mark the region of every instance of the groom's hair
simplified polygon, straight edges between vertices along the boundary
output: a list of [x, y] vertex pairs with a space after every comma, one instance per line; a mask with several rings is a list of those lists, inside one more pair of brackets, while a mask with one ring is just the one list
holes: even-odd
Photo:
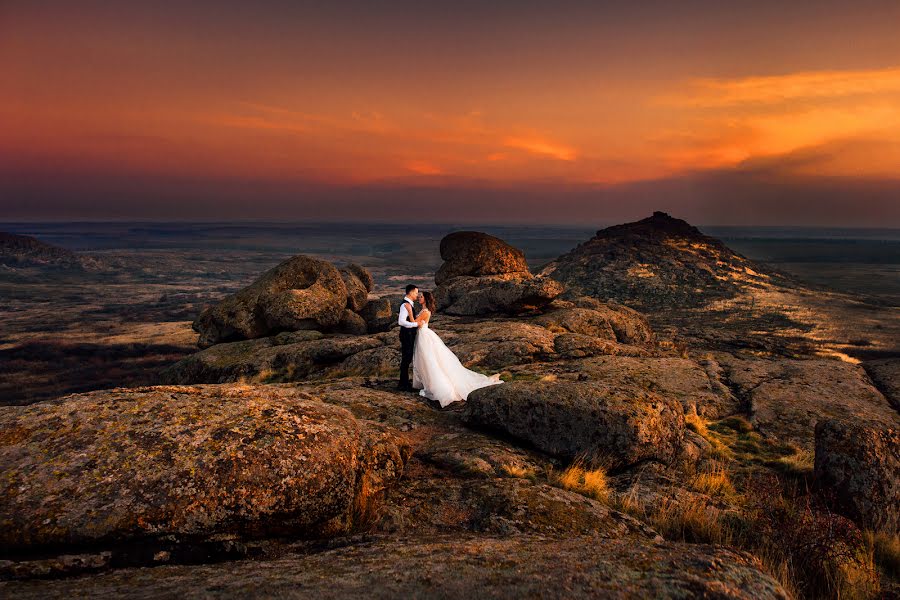
[[412, 284], [408, 284], [405, 289], [405, 293], [408, 294], [412, 291], [418, 288], [417, 287], [417, 286]]

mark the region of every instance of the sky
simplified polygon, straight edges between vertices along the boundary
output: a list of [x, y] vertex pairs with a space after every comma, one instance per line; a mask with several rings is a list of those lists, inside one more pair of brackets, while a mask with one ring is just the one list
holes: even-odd
[[819, 1], [541, 2], [517, 1], [393, 2], [213, 1], [173, 2], [0, 0], [0, 220], [207, 219], [258, 219], [579, 224], [633, 220], [660, 209], [698, 224], [900, 226], [900, 1]]

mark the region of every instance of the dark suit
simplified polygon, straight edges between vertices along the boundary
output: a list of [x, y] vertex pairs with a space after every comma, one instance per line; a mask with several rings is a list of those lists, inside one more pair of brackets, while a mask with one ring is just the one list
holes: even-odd
[[[400, 326], [401, 357], [400, 374], [398, 388], [407, 388], [411, 387], [409, 375], [409, 370], [413, 357], [417, 328], [409, 328]], [[416, 314], [415, 302], [410, 303], [404, 300], [403, 303], [412, 305], [411, 311], [414, 319]], [[398, 312], [403, 305], [402, 303], [398, 308]]]

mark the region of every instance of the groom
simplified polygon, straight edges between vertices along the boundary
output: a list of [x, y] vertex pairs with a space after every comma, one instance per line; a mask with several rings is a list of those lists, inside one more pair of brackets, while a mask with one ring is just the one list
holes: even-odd
[[418, 297], [418, 288], [411, 284], [406, 286], [406, 294], [400, 307], [398, 322], [400, 326], [401, 357], [400, 372], [400, 377], [397, 390], [406, 391], [413, 391], [409, 377], [409, 368], [412, 361], [418, 325], [415, 321], [415, 304]]

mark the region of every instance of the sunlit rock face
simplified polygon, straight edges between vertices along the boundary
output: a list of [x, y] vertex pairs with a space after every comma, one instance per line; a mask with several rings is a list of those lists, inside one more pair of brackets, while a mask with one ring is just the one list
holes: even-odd
[[667, 308], [704, 305], [712, 300], [730, 297], [744, 286], [763, 285], [782, 277], [733, 251], [718, 239], [707, 236], [687, 222], [656, 211], [652, 216], [636, 222], [617, 225], [598, 231], [595, 236], [547, 265], [540, 274], [564, 283], [567, 296], [587, 295], [604, 300], [615, 300], [640, 309]]
[[253, 535], [280, 533], [315, 537], [345, 533], [353, 527], [353, 518], [399, 477], [409, 451], [404, 443], [380, 427], [355, 418], [348, 410], [325, 403], [304, 392], [264, 386], [167, 386], [101, 391], [74, 395], [26, 407], [0, 408], [0, 458], [5, 474], [0, 484], [0, 542], [6, 549], [23, 551], [102, 543], [113, 544], [144, 537], [177, 536], [195, 537], [226, 533]]

